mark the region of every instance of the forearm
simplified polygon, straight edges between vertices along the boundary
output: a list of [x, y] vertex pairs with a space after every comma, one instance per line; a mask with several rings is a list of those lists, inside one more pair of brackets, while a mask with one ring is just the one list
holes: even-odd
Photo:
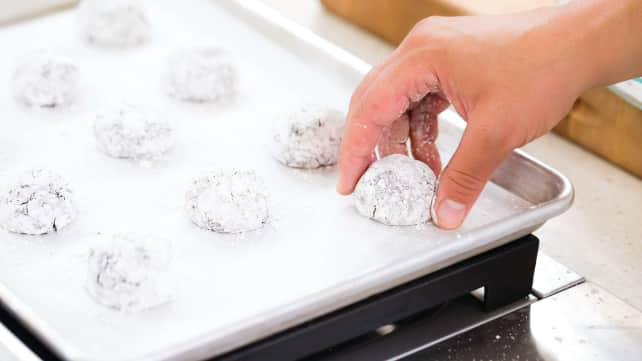
[[587, 88], [599, 86], [603, 86], [642, 75], [642, 0], [577, 0], [559, 8], [559, 22], [551, 26], [560, 28], [554, 30], [567, 33], [560, 38], [571, 39], [572, 43], [569, 48], [571, 61], [575, 64], [576, 70], [582, 74], [584, 83]]

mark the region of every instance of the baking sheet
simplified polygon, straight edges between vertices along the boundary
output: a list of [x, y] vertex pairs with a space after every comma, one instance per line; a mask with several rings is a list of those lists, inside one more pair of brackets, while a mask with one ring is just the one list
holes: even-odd
[[[312, 100], [346, 110], [349, 96], [368, 66], [359, 60], [304, 31], [251, 1], [182, 2], [159, 0], [147, 3], [153, 26], [152, 42], [142, 48], [118, 51], [90, 48], [76, 37], [73, 10], [0, 29], [0, 43], [9, 55], [41, 45], [72, 57], [82, 69], [84, 93], [76, 107], [61, 111], [26, 111], [11, 99], [9, 87], [0, 88], [0, 183], [17, 171], [41, 165], [58, 170], [69, 179], [76, 189], [79, 217], [67, 230], [45, 237], [29, 237], [0, 233], [0, 299], [67, 360], [195, 359], [222, 353], [310, 319], [504, 243], [528, 232], [569, 206], [573, 195], [568, 181], [554, 171], [516, 152], [500, 169], [459, 231], [443, 232], [429, 224], [415, 227], [386, 227], [358, 216], [350, 199], [334, 194], [335, 168], [307, 171], [284, 168], [269, 156], [266, 145], [270, 120], [290, 105]], [[158, 233], [173, 240], [174, 274], [178, 282], [175, 302], [139, 314], [122, 314], [93, 303], [83, 288], [88, 244], [96, 233], [124, 232]], [[183, 196], [191, 179], [208, 169], [233, 166], [253, 168], [263, 175], [271, 189], [274, 220], [262, 231], [241, 235], [220, 235], [198, 229], [187, 220], [183, 211]], [[91, 132], [91, 122], [94, 111], [121, 98], [154, 106], [178, 121], [179, 135], [175, 149], [162, 161], [143, 164], [108, 158], [97, 150]], [[168, 53], [177, 46], [215, 42], [226, 48], [236, 61], [241, 75], [238, 95], [221, 105], [180, 103], [165, 96], [160, 76]], [[462, 123], [450, 110], [442, 116], [439, 146], [446, 161], [460, 138]], [[9, 84], [13, 57], [0, 57], [0, 83]]]

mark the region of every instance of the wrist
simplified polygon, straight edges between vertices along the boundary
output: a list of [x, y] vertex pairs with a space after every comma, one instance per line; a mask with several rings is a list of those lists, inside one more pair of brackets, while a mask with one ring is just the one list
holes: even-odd
[[557, 35], [557, 41], [562, 43], [565, 68], [575, 76], [574, 80], [582, 91], [595, 87], [604, 86], [640, 75], [642, 71], [642, 47], [639, 40], [639, 36], [642, 32], [642, 1], [635, 0], [608, 1], [604, 0], [582, 0], [573, 2], [555, 9], [557, 20], [551, 24], [551, 32]]

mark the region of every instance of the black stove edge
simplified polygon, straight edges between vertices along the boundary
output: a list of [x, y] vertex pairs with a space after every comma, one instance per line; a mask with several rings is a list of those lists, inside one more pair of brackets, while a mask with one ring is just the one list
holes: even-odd
[[26, 346], [41, 359], [45, 361], [62, 361], [62, 359], [56, 355], [53, 350], [32, 333], [4, 304], [0, 304], [0, 322], [16, 336]]
[[247, 346], [218, 357], [208, 360], [213, 361], [252, 361], [277, 360], [284, 361], [301, 359], [350, 340], [366, 335], [381, 326], [394, 323], [435, 307], [484, 286], [484, 309], [489, 312], [527, 297], [531, 290], [539, 245], [539, 241], [534, 235], [529, 235], [502, 246], [364, 300]]

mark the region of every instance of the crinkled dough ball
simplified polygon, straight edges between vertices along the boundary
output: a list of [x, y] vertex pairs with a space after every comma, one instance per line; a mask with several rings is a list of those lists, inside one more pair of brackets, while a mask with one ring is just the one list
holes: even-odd
[[152, 235], [128, 234], [116, 234], [111, 237], [102, 237], [96, 242], [91, 247], [88, 259], [88, 271], [86, 285], [89, 295], [98, 303], [108, 307], [123, 311], [134, 312], [150, 308], [166, 303], [172, 299], [172, 284], [170, 274], [170, 242], [166, 239]]
[[214, 101], [228, 97], [235, 91], [237, 80], [237, 74], [236, 69], [232, 61], [221, 48], [214, 46], [200, 46], [189, 48], [179, 49], [170, 55], [168, 65], [168, 88], [169, 94], [178, 99], [187, 101], [200, 102]]
[[374, 162], [366, 171], [358, 182], [353, 195], [358, 212], [364, 216], [387, 225], [414, 225], [424, 223], [431, 219], [430, 209], [436, 181], [436, 177], [432, 170], [424, 163], [399, 154], [393, 154]]
[[73, 202], [74, 194], [68, 182], [58, 174], [46, 169], [34, 169], [19, 175], [16, 181], [8, 186], [7, 190], [0, 195], [0, 226], [8, 231], [21, 234], [34, 235], [42, 235], [58, 231], [65, 227], [73, 221], [76, 215], [76, 211]]
[[78, 67], [69, 59], [56, 55], [44, 50], [38, 50], [23, 55], [13, 74], [13, 90], [15, 98], [22, 103], [28, 106], [46, 108], [52, 108], [70, 105], [78, 95], [79, 74]]
[[82, 34], [90, 43], [105, 47], [130, 47], [142, 44], [148, 40], [150, 33], [150, 25], [144, 8], [139, 0], [83, 0], [78, 15], [78, 21]]
[[114, 108], [98, 114], [95, 119], [94, 126], [94, 133], [99, 149], [108, 155], [117, 158], [140, 159], [153, 159], [159, 157], [171, 149], [175, 140], [175, 133], [173, 122], [154, 111], [138, 106], [123, 104]]
[[300, 107], [275, 120], [273, 124], [271, 142], [272, 154], [280, 162], [289, 167], [311, 169], [336, 164], [338, 151], [341, 142], [344, 125], [344, 116], [339, 111], [326, 107], [308, 104]]
[[214, 171], [193, 181], [186, 195], [186, 208], [188, 215], [192, 222], [201, 228], [216, 232], [227, 233], [240, 233], [261, 228], [269, 220], [268, 194], [265, 183], [254, 171], [246, 170], [227, 170], [225, 171]]

